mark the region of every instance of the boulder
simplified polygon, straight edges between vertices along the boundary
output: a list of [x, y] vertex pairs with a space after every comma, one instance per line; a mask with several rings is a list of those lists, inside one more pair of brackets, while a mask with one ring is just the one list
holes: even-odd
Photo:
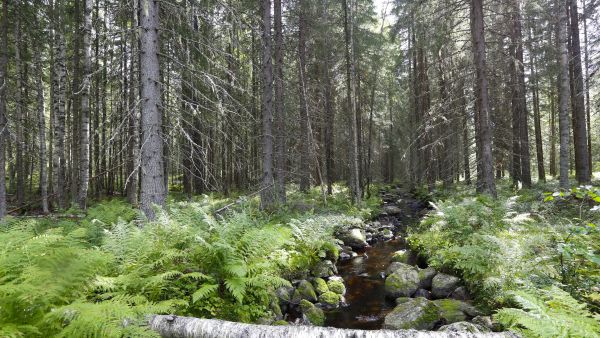
[[398, 262], [408, 264], [409, 258], [409, 252], [406, 250], [401, 250], [394, 252], [391, 259], [393, 263], [394, 262]]
[[384, 240], [390, 240], [394, 238], [394, 236], [393, 232], [389, 229], [385, 229], [381, 232], [381, 236], [382, 236]]
[[418, 272], [416, 268], [406, 264], [396, 262], [395, 271], [388, 276], [385, 281], [385, 290], [386, 296], [391, 298], [404, 297], [408, 297], [412, 295], [417, 291], [419, 284]]
[[364, 230], [359, 228], [353, 227], [355, 228], [346, 228], [342, 229], [337, 232], [336, 237], [343, 241], [345, 245], [349, 246], [353, 249], [362, 249], [368, 246], [366, 239], [366, 235]]
[[487, 333], [491, 331], [486, 328], [477, 324], [461, 321], [463, 322], [458, 322], [447, 325], [442, 326], [438, 331], [442, 332], [455, 333]]
[[457, 288], [449, 295], [450, 298], [462, 301], [466, 301], [470, 299], [470, 296], [466, 288], [467, 287], [461, 286]]
[[321, 278], [316, 278], [313, 280], [313, 284], [314, 288], [318, 295], [320, 295], [324, 293], [329, 291], [329, 289], [325, 280]]
[[344, 295], [346, 291], [346, 289], [342, 279], [340, 278], [331, 278], [327, 283], [328, 289], [333, 292], [339, 295]]
[[467, 303], [458, 300], [450, 299], [439, 299], [432, 302], [440, 308], [441, 316], [445, 318], [448, 323], [463, 321], [468, 317], [472, 318], [482, 314], [475, 307]]
[[332, 276], [336, 274], [337, 273], [337, 269], [333, 262], [329, 260], [322, 260], [324, 261], [320, 261], [313, 267], [312, 271], [312, 275], [316, 277], [324, 278]]
[[303, 322], [309, 325], [319, 326], [323, 326], [325, 322], [325, 315], [322, 309], [319, 308], [310, 302], [306, 300], [302, 300], [300, 305], [302, 312]]
[[432, 289], [432, 293], [435, 298], [447, 298], [457, 287], [460, 282], [459, 278], [454, 276], [442, 273], [438, 273], [433, 277], [431, 289]]
[[329, 309], [338, 307], [341, 299], [340, 295], [334, 292], [330, 291], [329, 291], [319, 296], [318, 300], [322, 305], [324, 307]]
[[401, 298], [397, 300], [398, 305], [389, 313], [386, 316], [384, 320], [383, 329], [391, 329], [396, 330], [405, 329], [428, 330], [432, 330], [440, 320], [438, 308], [431, 302], [424, 298]]
[[392, 216], [398, 215], [402, 213], [402, 210], [398, 207], [394, 205], [387, 205], [383, 207], [384, 212]]
[[420, 297], [428, 299], [431, 299], [431, 292], [427, 290], [423, 289], [419, 289], [415, 292], [414, 297]]
[[385, 271], [385, 274], [389, 276], [390, 275], [396, 271], [406, 266], [407, 265], [406, 263], [398, 262], [392, 262]]
[[461, 302], [456, 300], [448, 299], [439, 299], [432, 302], [439, 308], [440, 313], [440, 317], [442, 317], [447, 324], [465, 321], [467, 318], [466, 314], [462, 311]]
[[488, 329], [493, 331], [496, 325], [495, 324], [490, 316], [477, 316], [470, 321], [473, 323], [482, 326]]
[[437, 272], [435, 269], [428, 267], [429, 268], [421, 269], [419, 271], [419, 275], [420, 283], [419, 283], [421, 288], [430, 290], [432, 287], [432, 281], [435, 276], [436, 276]]
[[292, 299], [292, 303], [297, 304], [301, 302], [302, 300], [306, 300], [310, 302], [317, 302], [317, 296], [313, 287], [311, 283], [306, 280], [301, 280], [298, 285], [293, 295]]
[[279, 300], [280, 304], [287, 304], [291, 302], [293, 294], [294, 294], [294, 288], [292, 287], [291, 287], [284, 286], [280, 287], [275, 290], [275, 294]]

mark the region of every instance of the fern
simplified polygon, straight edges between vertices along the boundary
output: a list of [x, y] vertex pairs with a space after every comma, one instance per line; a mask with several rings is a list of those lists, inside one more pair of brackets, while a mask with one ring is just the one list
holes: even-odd
[[494, 318], [507, 327], [524, 335], [530, 337], [600, 337], [600, 322], [598, 317], [594, 318], [585, 305], [578, 302], [566, 292], [554, 286], [548, 289], [528, 291], [514, 291], [509, 294], [521, 308], [504, 308], [495, 313]]

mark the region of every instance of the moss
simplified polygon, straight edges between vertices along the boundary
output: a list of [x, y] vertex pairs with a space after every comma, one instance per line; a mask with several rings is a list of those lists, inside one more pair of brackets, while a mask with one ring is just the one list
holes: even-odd
[[287, 321], [283, 320], [278, 320], [272, 323], [273, 326], [286, 326], [290, 324]]
[[314, 306], [303, 313], [307, 321], [311, 324], [317, 326], [323, 326], [325, 323], [325, 315], [323, 311], [319, 308], [318, 308]]
[[411, 329], [411, 328], [419, 330], [420, 329], [431, 329], [432, 324], [438, 322], [440, 318], [440, 312], [438, 308], [432, 303], [428, 303], [423, 312], [421, 316], [412, 323], [404, 329]]
[[[305, 280], [301, 280], [296, 290], [299, 293], [300, 299], [305, 299], [310, 301], [313, 302], [317, 300], [317, 296], [313, 287], [311, 283]], [[294, 294], [294, 298], [296, 298], [297, 294]]]
[[316, 292], [320, 295], [330, 291], [330, 290], [327, 283], [326, 283], [324, 279], [320, 278], [316, 278], [313, 282]]
[[330, 279], [327, 283], [328, 289], [333, 292], [340, 295], [344, 295], [346, 291], [345, 285], [344, 284], [341, 280], [335, 279]]
[[408, 263], [408, 252], [405, 250], [401, 250], [394, 252], [394, 254], [392, 256], [391, 261], [394, 262]]
[[314, 304], [313, 304], [307, 300], [304, 299], [300, 301], [300, 306], [303, 311], [306, 311], [311, 308], [314, 307]]
[[462, 310], [462, 302], [456, 300], [450, 299], [441, 299], [432, 302], [439, 308], [441, 317], [446, 319], [447, 323], [452, 323], [464, 321], [466, 320], [466, 316]]
[[395, 298], [401, 296], [411, 296], [418, 288], [419, 281], [418, 279], [418, 275], [416, 271], [404, 271], [404, 273], [400, 273], [400, 270], [387, 277], [385, 281], [385, 286], [386, 294], [391, 297]]
[[330, 291], [323, 294], [319, 297], [319, 302], [323, 304], [329, 305], [336, 306], [339, 304], [340, 300], [340, 296], [336, 293]]

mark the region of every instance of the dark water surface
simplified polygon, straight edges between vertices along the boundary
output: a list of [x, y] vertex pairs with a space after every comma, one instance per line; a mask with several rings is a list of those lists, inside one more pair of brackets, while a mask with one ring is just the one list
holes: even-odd
[[326, 313], [326, 326], [341, 328], [361, 329], [372, 330], [381, 329], [385, 315], [394, 308], [394, 301], [385, 299], [385, 281], [383, 273], [390, 263], [391, 257], [394, 252], [404, 248], [402, 240], [398, 239], [386, 242], [378, 242], [363, 252], [369, 257], [361, 256], [345, 261], [338, 264], [338, 272], [345, 282], [347, 291], [345, 296], [348, 306], [337, 309]]

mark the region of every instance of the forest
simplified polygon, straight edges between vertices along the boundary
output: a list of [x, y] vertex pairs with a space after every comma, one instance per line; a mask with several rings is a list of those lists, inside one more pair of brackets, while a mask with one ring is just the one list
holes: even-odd
[[600, 337], [600, 1], [585, 0], [0, 0], [0, 338], [43, 337], [297, 338], [508, 337]]

